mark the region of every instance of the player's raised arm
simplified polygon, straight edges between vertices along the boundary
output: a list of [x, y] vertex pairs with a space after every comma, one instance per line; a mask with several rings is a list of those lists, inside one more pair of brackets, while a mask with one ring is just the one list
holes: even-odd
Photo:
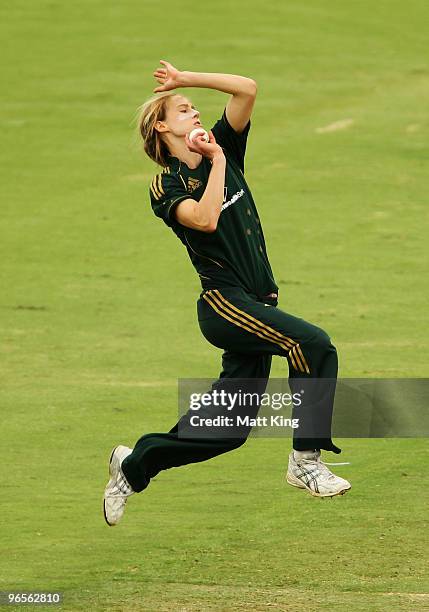
[[251, 116], [257, 92], [257, 84], [253, 79], [237, 75], [214, 73], [203, 73], [178, 70], [168, 62], [161, 60], [162, 68], [158, 68], [154, 73], [155, 78], [161, 85], [153, 91], [158, 92], [166, 91], [180, 87], [188, 87], [209, 88], [228, 93], [232, 95], [226, 107], [226, 114], [228, 122], [235, 131], [239, 133], [245, 128]]

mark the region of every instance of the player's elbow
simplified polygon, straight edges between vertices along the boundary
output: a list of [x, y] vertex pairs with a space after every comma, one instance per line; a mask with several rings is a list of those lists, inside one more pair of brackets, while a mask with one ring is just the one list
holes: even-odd
[[199, 230], [208, 233], [213, 233], [216, 231], [219, 218], [218, 212], [213, 210], [202, 210], [196, 209], [196, 219]]
[[206, 233], [213, 233], [216, 231], [217, 227], [217, 220], [209, 220], [203, 224], [200, 230]]
[[257, 82], [253, 79], [248, 78], [248, 87], [249, 95], [256, 97], [257, 93], [257, 87], [258, 89]]

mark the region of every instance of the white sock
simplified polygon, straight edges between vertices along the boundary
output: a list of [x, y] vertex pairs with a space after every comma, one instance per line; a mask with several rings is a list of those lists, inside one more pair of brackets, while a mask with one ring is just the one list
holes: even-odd
[[293, 453], [295, 461], [299, 461], [303, 459], [312, 459], [316, 457], [319, 453], [319, 451], [315, 449], [314, 449], [302, 451], [293, 450]]

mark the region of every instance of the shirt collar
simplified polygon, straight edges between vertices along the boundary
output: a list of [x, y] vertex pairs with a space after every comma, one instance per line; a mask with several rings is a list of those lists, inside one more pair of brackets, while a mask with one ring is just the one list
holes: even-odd
[[167, 165], [172, 171], [177, 172], [183, 170], [187, 170], [185, 171], [192, 172], [200, 168], [204, 165], [206, 158], [203, 157], [200, 164], [194, 169], [189, 168], [186, 163], [182, 161], [176, 157], [169, 155], [168, 157], [168, 161]]
[[175, 171], [179, 171], [182, 162], [176, 157], [169, 155], [168, 158], [167, 165], [171, 170]]

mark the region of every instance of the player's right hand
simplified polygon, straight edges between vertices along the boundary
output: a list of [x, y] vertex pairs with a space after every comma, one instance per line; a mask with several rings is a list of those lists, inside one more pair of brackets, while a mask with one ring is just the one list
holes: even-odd
[[187, 133], [185, 139], [186, 144], [189, 150], [200, 154], [212, 160], [216, 157], [225, 157], [222, 148], [217, 144], [214, 136], [211, 130], [208, 132], [209, 138], [209, 142], [205, 142], [201, 135], [193, 140], [193, 142], [190, 141]]

